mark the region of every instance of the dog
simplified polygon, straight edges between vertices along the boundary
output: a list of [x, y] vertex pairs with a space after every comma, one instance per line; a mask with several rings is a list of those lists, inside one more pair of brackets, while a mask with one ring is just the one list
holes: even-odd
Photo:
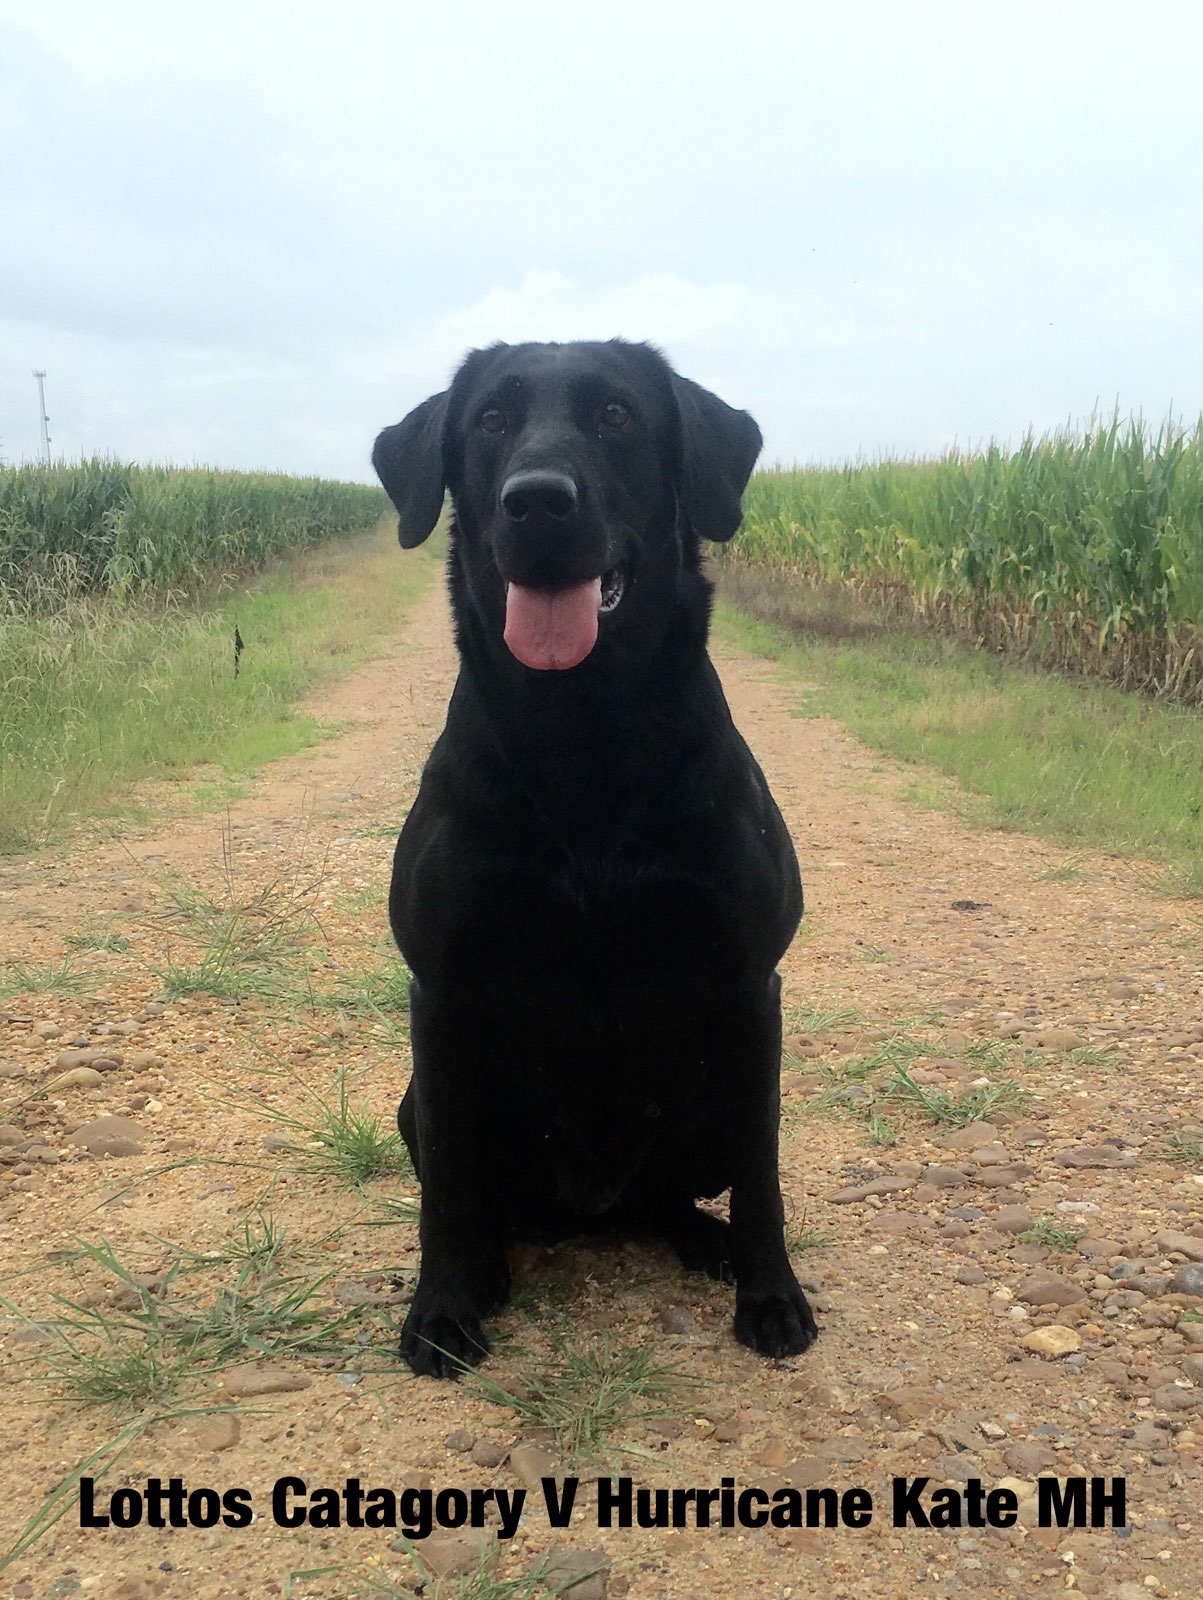
[[[741, 496], [763, 442], [754, 419], [676, 373], [652, 346], [616, 341], [494, 346], [469, 353], [449, 386], [377, 436], [372, 462], [397, 511], [400, 545], [414, 548], [429, 536], [451, 494], [448, 582], [461, 667], [447, 713], [395, 851], [389, 905], [392, 933], [409, 968], [413, 1073], [397, 1119], [422, 1187], [420, 1275], [402, 1332], [401, 1352], [416, 1374], [452, 1378], [489, 1351], [483, 1322], [509, 1298], [508, 1242], [566, 1237], [599, 1228], [666, 1238], [686, 1267], [735, 1284], [735, 1338], [769, 1358], [805, 1351], [818, 1329], [786, 1255], [778, 1166], [781, 1025], [779, 964], [803, 913], [794, 846], [760, 769], [735, 727], [707, 647], [712, 588], [702, 569], [701, 542], [729, 540], [741, 522]], [[695, 1205], [730, 1189], [729, 1222]]]

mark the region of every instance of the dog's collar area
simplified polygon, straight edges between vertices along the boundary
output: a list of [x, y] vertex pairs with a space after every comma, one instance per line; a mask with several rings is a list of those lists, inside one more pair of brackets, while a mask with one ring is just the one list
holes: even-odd
[[626, 585], [625, 575], [621, 567], [614, 567], [602, 576], [600, 615], [605, 615], [614, 611], [622, 599]]

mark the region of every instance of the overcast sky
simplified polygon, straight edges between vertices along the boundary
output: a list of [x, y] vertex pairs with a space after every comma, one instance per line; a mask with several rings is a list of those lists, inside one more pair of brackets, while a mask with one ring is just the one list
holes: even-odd
[[935, 451], [1057, 426], [1099, 407], [1196, 417], [1203, 408], [1203, 5], [1100, 0], [836, 3], [477, 0], [192, 5], [0, 0], [0, 453], [11, 463], [39, 449], [34, 367], [46, 368], [53, 450], [367, 478], [373, 434], [444, 383], [465, 349], [499, 339], [649, 337], [686, 373], [758, 416], [769, 461]]

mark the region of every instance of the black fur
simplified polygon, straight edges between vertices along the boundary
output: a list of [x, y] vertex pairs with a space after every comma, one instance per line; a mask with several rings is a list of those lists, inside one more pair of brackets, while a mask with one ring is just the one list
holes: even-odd
[[[650, 346], [612, 343], [502, 346], [469, 354], [449, 388], [379, 435], [372, 459], [398, 511], [401, 543], [412, 547], [434, 528], [446, 486], [454, 504], [448, 577], [462, 666], [446, 719], [396, 849], [390, 898], [392, 930], [411, 971], [414, 1072], [397, 1117], [422, 1183], [421, 1272], [401, 1343], [415, 1372], [447, 1377], [488, 1351], [483, 1322], [509, 1295], [508, 1240], [563, 1237], [602, 1225], [666, 1236], [687, 1266], [736, 1282], [735, 1336], [766, 1356], [804, 1351], [817, 1329], [786, 1255], [778, 1174], [780, 983], [775, 970], [796, 929], [803, 903], [793, 846], [762, 773], [735, 727], [706, 648], [711, 588], [702, 571], [698, 539], [728, 539], [740, 525], [740, 497], [762, 442], [754, 420], [676, 374]], [[570, 670], [538, 670], [517, 660], [504, 641], [507, 583], [551, 591], [619, 570], [626, 581], [620, 603], [600, 620], [597, 644]], [[731, 1189], [729, 1225], [694, 1205]]]

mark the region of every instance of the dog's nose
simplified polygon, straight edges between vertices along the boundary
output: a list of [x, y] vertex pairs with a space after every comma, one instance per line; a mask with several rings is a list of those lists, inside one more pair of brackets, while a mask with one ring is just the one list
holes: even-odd
[[576, 514], [578, 499], [576, 485], [566, 474], [545, 470], [533, 470], [514, 474], [503, 484], [500, 496], [502, 506], [510, 523], [566, 522]]

